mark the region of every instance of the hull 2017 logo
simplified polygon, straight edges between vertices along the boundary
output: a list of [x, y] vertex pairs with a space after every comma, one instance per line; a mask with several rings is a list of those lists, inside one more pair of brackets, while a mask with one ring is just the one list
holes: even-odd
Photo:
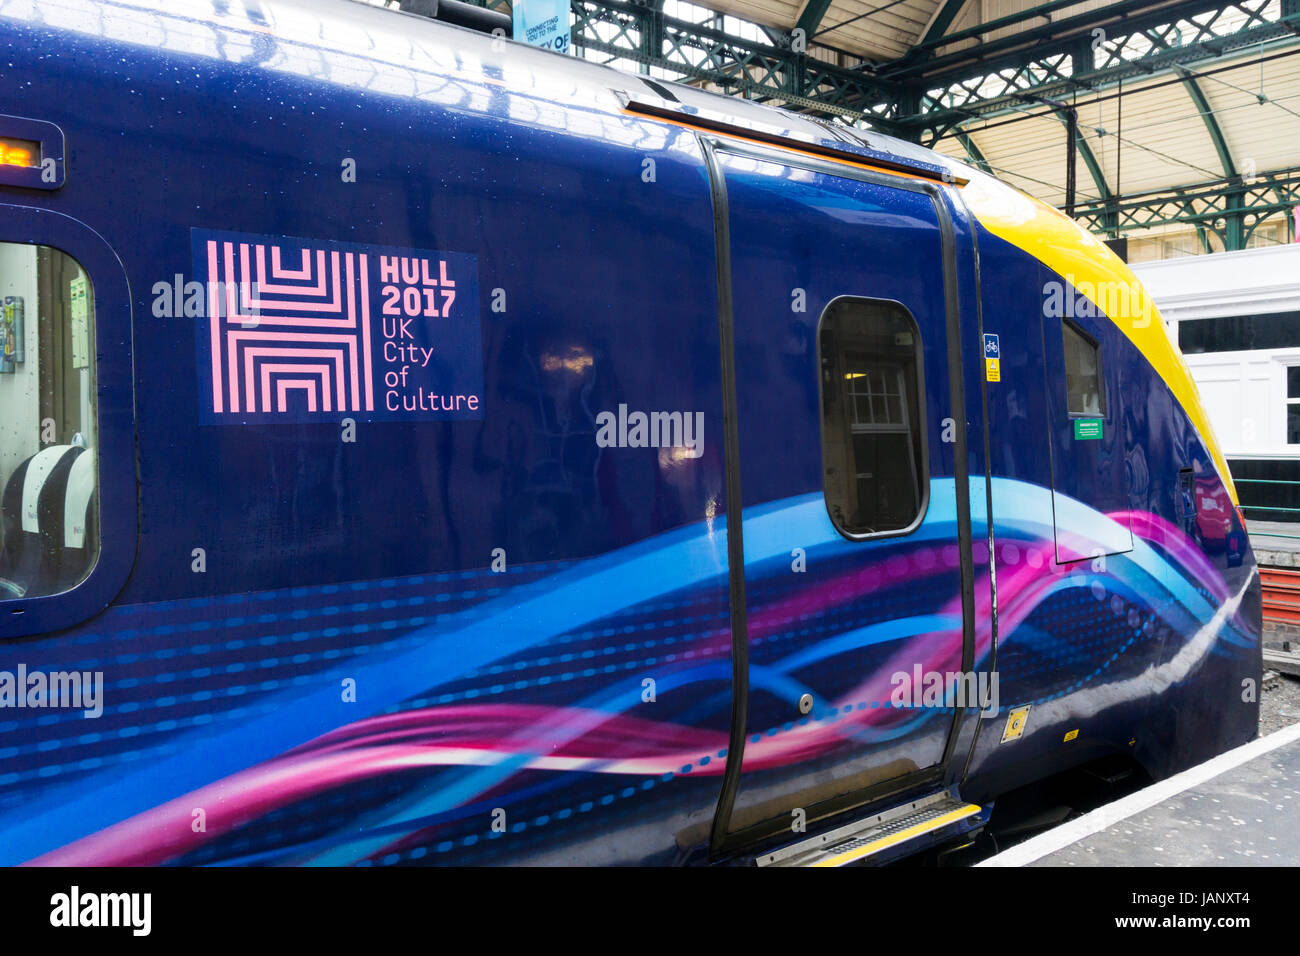
[[483, 418], [483, 368], [476, 257], [465, 254], [197, 230], [191, 230], [195, 276], [206, 277], [204, 313], [198, 331], [201, 418], [208, 423], [336, 421], [347, 416], [361, 421], [474, 420]]

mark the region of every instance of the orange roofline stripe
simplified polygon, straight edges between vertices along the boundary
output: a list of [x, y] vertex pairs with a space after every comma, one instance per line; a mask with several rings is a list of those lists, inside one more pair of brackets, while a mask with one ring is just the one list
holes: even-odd
[[712, 136], [739, 141], [782, 152], [793, 153], [817, 160], [861, 169], [885, 175], [962, 188], [966, 184], [961, 179], [947, 184], [938, 177], [873, 164], [868, 161], [851, 159], [833, 151], [821, 151], [792, 143], [778, 142], [758, 136], [748, 136], [730, 129], [722, 129], [636, 109], [624, 107], [620, 111], [625, 115], [671, 125]]

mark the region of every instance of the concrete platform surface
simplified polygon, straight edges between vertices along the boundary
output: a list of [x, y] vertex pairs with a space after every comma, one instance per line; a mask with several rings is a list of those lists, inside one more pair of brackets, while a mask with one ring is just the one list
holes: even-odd
[[1288, 522], [1262, 521], [1247, 519], [1247, 533], [1258, 564], [1265, 566], [1292, 567], [1300, 567], [1300, 523]]
[[1257, 740], [1091, 812], [980, 862], [981, 866], [1300, 866], [1300, 723]]

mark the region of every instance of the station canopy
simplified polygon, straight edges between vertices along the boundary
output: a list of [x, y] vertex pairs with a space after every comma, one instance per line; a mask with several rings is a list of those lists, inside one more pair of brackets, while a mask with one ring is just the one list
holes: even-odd
[[1292, 241], [1300, 195], [1300, 0], [1039, 0], [710, 0], [708, 8], [674, 0], [574, 0], [574, 44], [580, 56], [901, 136], [982, 167], [1056, 207], [1068, 208], [1067, 119], [1072, 108], [1077, 116], [1074, 215], [1099, 234], [1137, 240], [1139, 259]]

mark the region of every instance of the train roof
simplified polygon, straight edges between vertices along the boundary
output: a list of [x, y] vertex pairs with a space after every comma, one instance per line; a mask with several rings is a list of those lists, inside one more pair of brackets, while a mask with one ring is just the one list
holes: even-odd
[[[504, 86], [514, 95], [543, 100], [568, 108], [569, 115], [540, 116], [539, 120], [572, 128], [583, 124], [570, 111], [616, 117], [628, 110], [677, 116], [682, 121], [721, 126], [794, 145], [809, 145], [935, 178], [966, 178], [973, 169], [913, 143], [872, 131], [859, 130], [755, 102], [618, 70], [604, 65], [400, 11], [351, 0], [266, 0], [218, 5], [204, 0], [44, 0], [37, 6], [0, 7], [0, 19], [27, 21], [46, 30], [97, 35], [105, 40], [237, 63], [261, 65], [272, 71], [377, 93], [435, 101], [452, 108], [486, 112], [500, 104], [487, 96], [475, 97], [473, 87]], [[453, 90], [427, 82], [434, 78], [457, 80], [467, 86]], [[526, 114], [515, 113], [516, 121], [527, 122]]]

